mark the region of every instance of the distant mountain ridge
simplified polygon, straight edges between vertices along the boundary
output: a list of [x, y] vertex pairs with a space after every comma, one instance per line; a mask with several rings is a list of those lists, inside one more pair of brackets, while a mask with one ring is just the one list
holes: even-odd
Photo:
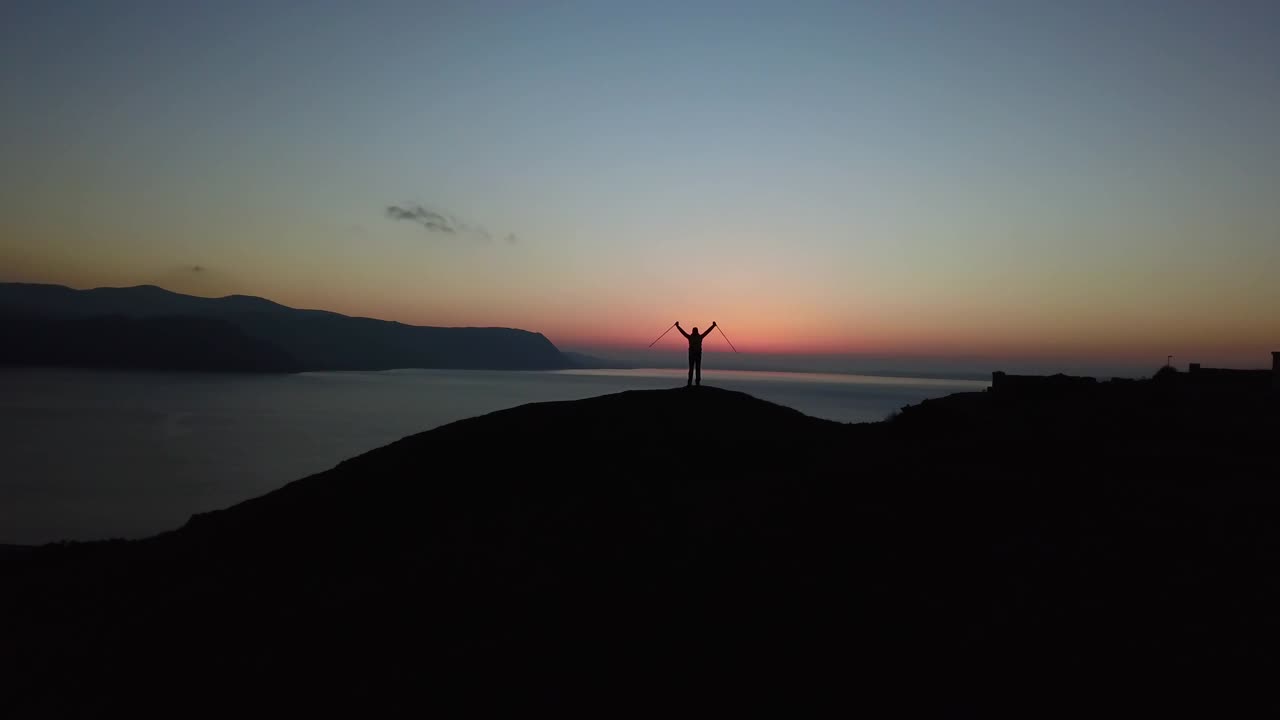
[[583, 352], [567, 351], [562, 351], [565, 356], [573, 367], [580, 369], [629, 369], [635, 367], [615, 360], [584, 353]]
[[295, 309], [264, 298], [240, 295], [210, 298], [180, 294], [154, 286], [78, 290], [59, 285], [0, 283], [0, 365], [72, 366], [153, 369], [286, 372], [316, 370], [378, 370], [404, 368], [538, 370], [570, 368], [572, 364], [543, 334], [508, 328], [450, 328], [406, 325], [398, 322], [347, 316], [328, 311]]

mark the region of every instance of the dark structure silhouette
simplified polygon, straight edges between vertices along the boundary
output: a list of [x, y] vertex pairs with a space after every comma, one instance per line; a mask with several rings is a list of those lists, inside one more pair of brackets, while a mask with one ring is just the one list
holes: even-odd
[[1185, 376], [1180, 377], [1180, 381], [1186, 386], [1211, 391], [1258, 391], [1269, 388], [1280, 390], [1280, 352], [1272, 352], [1272, 366], [1270, 370], [1262, 369], [1243, 369], [1207, 368], [1198, 363], [1191, 363]]
[[686, 332], [677, 321], [674, 326], [689, 341], [689, 369], [686, 387], [696, 384], [700, 386], [701, 378], [702, 345], [703, 339], [713, 331], [718, 324], [714, 321], [705, 333], [700, 334], [696, 325], [691, 332]]
[[1083, 376], [1073, 376], [1060, 373], [1048, 376], [1032, 375], [1019, 375], [1009, 374], [1002, 371], [992, 372], [991, 391], [1000, 393], [1025, 391], [1046, 390], [1072, 391], [1096, 384], [1096, 378]]
[[[1185, 393], [1200, 393], [1218, 397], [1231, 393], [1259, 395], [1269, 390], [1280, 390], [1280, 352], [1272, 352], [1272, 369], [1206, 368], [1200, 363], [1190, 363], [1186, 372], [1180, 372], [1170, 364], [1162, 365], [1151, 377], [1159, 387]], [[1093, 377], [1060, 374], [1048, 375], [1014, 375], [995, 370], [992, 374], [990, 391], [1001, 396], [1057, 393], [1066, 396], [1080, 397], [1104, 385], [1132, 383], [1130, 379], [1114, 378], [1106, 383], [1100, 383]]]

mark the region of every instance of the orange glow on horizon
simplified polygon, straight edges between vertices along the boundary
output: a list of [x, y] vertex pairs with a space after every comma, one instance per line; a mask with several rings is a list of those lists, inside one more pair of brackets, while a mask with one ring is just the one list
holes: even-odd
[[[636, 302], [590, 304], [581, 298], [463, 304], [421, 300], [410, 293], [364, 293], [345, 287], [283, 286], [272, 292], [261, 292], [241, 281], [212, 274], [169, 274], [137, 280], [101, 269], [55, 278], [33, 261], [11, 266], [6, 281], [53, 282], [79, 288], [156, 284], [176, 292], [213, 297], [235, 294], [260, 295], [289, 306], [430, 326], [515, 327], [541, 333], [560, 348], [601, 352], [640, 352], [677, 317], [687, 329], [704, 328], [717, 319], [741, 354], [958, 359], [977, 358], [1032, 360], [1046, 362], [1123, 363], [1146, 367], [1170, 354], [1182, 359], [1236, 367], [1256, 367], [1267, 364], [1270, 351], [1280, 348], [1280, 332], [1268, 334], [1256, 318], [1244, 316], [1235, 323], [1218, 321], [1216, 316], [1155, 318], [1143, 323], [1092, 312], [1042, 323], [1038, 312], [1020, 308], [993, 322], [988, 308], [907, 307], [886, 305], [809, 312], [801, 299], [788, 306], [746, 297], [720, 302], [698, 314], [672, 311], [674, 304], [697, 301], [680, 297], [657, 308]], [[653, 348], [659, 352], [680, 351], [686, 346], [674, 329]], [[707, 352], [731, 352], [717, 332], [706, 343]]]

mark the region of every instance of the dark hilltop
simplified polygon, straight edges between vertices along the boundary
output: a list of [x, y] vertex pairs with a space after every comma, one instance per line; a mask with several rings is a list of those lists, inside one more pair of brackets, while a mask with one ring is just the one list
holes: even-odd
[[[451, 424], [394, 443], [229, 509], [194, 517], [181, 529], [145, 540], [55, 545], [0, 553], [0, 633], [9, 717], [160, 712], [453, 711], [571, 709], [606, 717], [632, 711], [726, 713], [774, 706], [788, 711], [989, 713], [1144, 712], [1166, 707], [1279, 709], [1254, 678], [1274, 661], [1280, 627], [1280, 408], [1274, 388], [1249, 383], [1211, 392], [1176, 373], [1151, 380], [1101, 383], [1021, 382], [921, 403], [882, 423], [843, 426], [716, 387], [628, 392], [578, 401], [527, 405]], [[1202, 684], [1226, 671], [1236, 684], [1228, 694]]]

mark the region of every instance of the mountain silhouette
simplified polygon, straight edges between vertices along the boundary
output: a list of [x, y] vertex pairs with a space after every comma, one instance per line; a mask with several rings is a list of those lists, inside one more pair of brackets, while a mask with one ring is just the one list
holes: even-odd
[[375, 370], [402, 368], [501, 369], [536, 370], [570, 368], [571, 362], [542, 334], [507, 328], [449, 328], [414, 326], [389, 321], [352, 317], [326, 311], [293, 309], [262, 298], [238, 295], [221, 298], [204, 298], [175, 293], [153, 286], [75, 290], [60, 285], [0, 284], [0, 332], [6, 341], [0, 347], [0, 364], [260, 371]]
[[392, 712], [574, 709], [605, 716], [642, 710], [941, 711], [951, 716], [1009, 710], [1032, 715], [1092, 709], [1225, 708], [1257, 700], [1242, 687], [1227, 696], [1189, 683], [1148, 693], [1141, 677], [1177, 678], [1261, 668], [1280, 639], [1280, 495], [1274, 439], [1280, 426], [1275, 395], [1206, 394], [1155, 381], [1099, 384], [1083, 392], [966, 393], [908, 407], [888, 422], [850, 425], [821, 420], [739, 393], [709, 387], [620, 393], [578, 401], [524, 405], [417, 434], [225, 510], [194, 516], [183, 528], [141, 541], [62, 544], [0, 552], [0, 638], [11, 714], [134, 714], [147, 709]]
[[0, 309], [0, 328], [6, 341], [0, 349], [0, 365], [160, 370], [243, 372], [296, 372], [304, 369], [295, 358], [272, 344], [249, 335], [233, 323], [216, 317], [198, 316], [168, 316], [130, 317], [119, 315], [74, 317], [54, 317], [7, 313]]
[[633, 367], [614, 359], [604, 358], [579, 352], [571, 351], [561, 351], [574, 368], [585, 369], [628, 369]]

